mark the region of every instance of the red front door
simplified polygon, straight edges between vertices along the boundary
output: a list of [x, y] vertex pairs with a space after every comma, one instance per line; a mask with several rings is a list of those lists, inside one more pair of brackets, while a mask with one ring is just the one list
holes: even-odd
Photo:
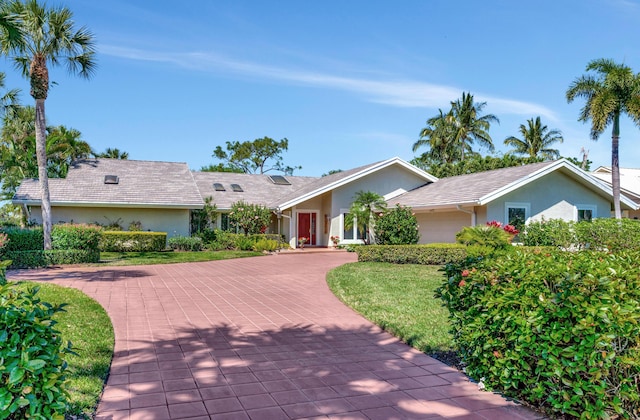
[[306, 244], [311, 245], [316, 245], [316, 213], [298, 213], [297, 223], [298, 227], [298, 240], [302, 237], [307, 238]]

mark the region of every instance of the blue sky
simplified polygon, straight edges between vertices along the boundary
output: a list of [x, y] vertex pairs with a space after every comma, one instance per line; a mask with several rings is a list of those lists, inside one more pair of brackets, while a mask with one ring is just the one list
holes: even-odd
[[[596, 142], [589, 139], [589, 125], [576, 121], [582, 102], [566, 103], [565, 92], [570, 83], [585, 72], [586, 63], [595, 58], [611, 58], [640, 72], [640, 0], [494, 1], [407, 0], [398, 2], [371, 0], [332, 1], [231, 1], [189, 0], [180, 2], [161, 0], [119, 1], [69, 0], [61, 3], [72, 9], [77, 25], [85, 25], [96, 35], [98, 69], [91, 81], [69, 77], [63, 68], [50, 69], [51, 79], [56, 82], [47, 101], [47, 123], [77, 128], [97, 151], [111, 146], [129, 152], [131, 159], [187, 162], [193, 170], [217, 161], [211, 156], [214, 148], [228, 141], [246, 141], [265, 136], [289, 139], [289, 151], [284, 154], [284, 163], [304, 167], [295, 174], [317, 176], [332, 169], [346, 169], [396, 156], [409, 160], [416, 155], [410, 150], [426, 120], [467, 91], [486, 104], [485, 112], [495, 114], [501, 121], [489, 130], [498, 153], [506, 151], [503, 140], [510, 135], [518, 135], [518, 126], [539, 115], [547, 126], [561, 130], [566, 141], [559, 148], [564, 156], [579, 156], [581, 147], [588, 149], [595, 166], [610, 164], [610, 130]], [[621, 129], [621, 167], [640, 167], [640, 130], [626, 118]], [[23, 88], [22, 103], [31, 104], [27, 85], [6, 61], [7, 86]]]

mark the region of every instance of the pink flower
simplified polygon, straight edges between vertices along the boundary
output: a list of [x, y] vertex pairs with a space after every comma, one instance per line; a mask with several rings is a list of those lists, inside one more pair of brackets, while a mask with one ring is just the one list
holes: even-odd
[[459, 283], [459, 287], [464, 287], [466, 284], [465, 280], [461, 280]]
[[464, 277], [468, 277], [470, 273], [469, 270], [466, 269], [462, 271], [461, 276]]

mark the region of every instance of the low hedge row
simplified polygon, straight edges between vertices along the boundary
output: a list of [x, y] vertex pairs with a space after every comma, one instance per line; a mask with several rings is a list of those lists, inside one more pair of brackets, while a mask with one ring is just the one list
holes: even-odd
[[95, 263], [99, 262], [100, 258], [100, 252], [96, 250], [88, 250], [70, 249], [68, 250], [48, 250], [8, 251], [3, 254], [3, 258], [11, 261], [9, 268], [32, 268], [45, 267], [53, 265], [66, 264]]
[[122, 231], [103, 231], [100, 239], [99, 250], [107, 252], [140, 252], [161, 251], [165, 249], [167, 245], [167, 233], [163, 232]]
[[622, 252], [615, 254], [592, 251], [570, 252], [553, 249], [535, 250], [517, 247], [491, 255], [445, 266], [447, 279], [437, 293], [449, 309], [453, 335], [469, 375], [492, 389], [542, 408], [559, 417], [602, 418], [640, 418], [640, 273], [637, 268], [640, 252]]
[[43, 241], [44, 241], [42, 228], [31, 228], [27, 229], [21, 228], [3, 228], [1, 231], [6, 234], [8, 238], [7, 246], [2, 250], [7, 252], [12, 251], [18, 251], [41, 250], [43, 249]]
[[467, 247], [460, 244], [428, 244], [426, 245], [377, 245], [359, 246], [355, 247], [359, 262], [383, 262], [399, 264], [409, 264], [440, 265], [463, 261], [467, 256]]

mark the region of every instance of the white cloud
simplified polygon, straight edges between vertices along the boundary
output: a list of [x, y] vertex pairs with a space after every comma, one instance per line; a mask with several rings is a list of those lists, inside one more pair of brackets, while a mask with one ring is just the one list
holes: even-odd
[[[309, 71], [292, 69], [236, 60], [228, 57], [207, 52], [174, 53], [156, 52], [106, 45], [101, 48], [101, 53], [112, 56], [133, 60], [168, 63], [189, 69], [203, 71], [221, 71], [316, 87], [323, 87], [352, 92], [362, 95], [369, 101], [396, 107], [447, 108], [450, 102], [461, 96], [462, 89], [454, 87], [409, 80], [376, 80], [345, 77]], [[540, 115], [552, 120], [557, 120], [555, 113], [546, 107], [537, 104], [486, 95], [475, 95], [477, 100], [491, 103], [492, 113], [527, 115]]]

